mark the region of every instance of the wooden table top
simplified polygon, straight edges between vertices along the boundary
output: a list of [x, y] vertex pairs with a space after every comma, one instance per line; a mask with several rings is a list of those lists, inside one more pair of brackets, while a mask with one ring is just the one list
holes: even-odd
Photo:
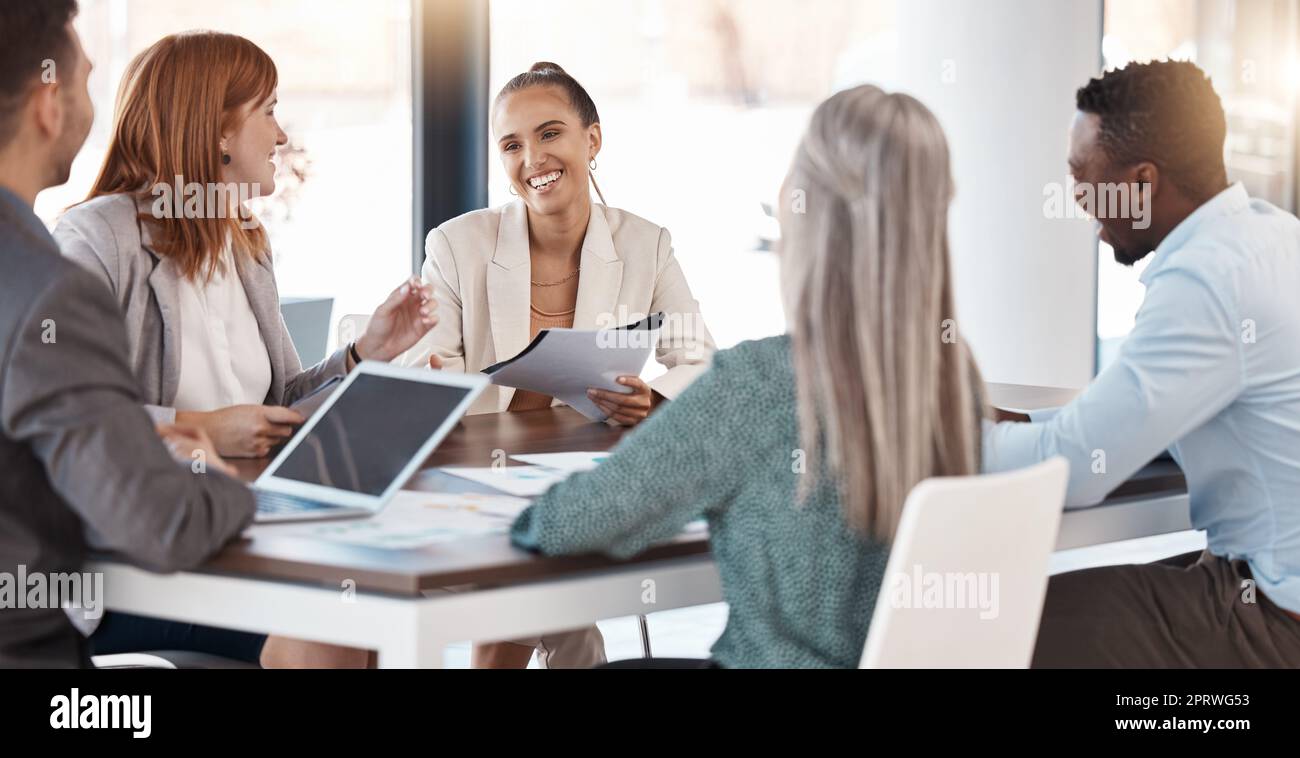
[[[706, 554], [709, 550], [706, 534], [685, 534], [627, 561], [617, 561], [602, 556], [544, 557], [512, 546], [505, 535], [477, 537], [402, 550], [383, 549], [291, 537], [247, 537], [231, 544], [202, 567], [201, 571], [321, 584], [337, 588], [346, 578], [355, 581], [357, 589], [403, 595], [417, 595], [426, 590], [467, 585], [497, 585], [518, 583], [616, 565], [648, 562]], [[535, 411], [473, 415], [464, 418], [423, 465], [421, 470], [450, 465], [492, 466], [494, 450], [511, 454], [608, 450], [616, 444], [625, 430], [591, 421], [566, 406]], [[413, 479], [408, 488], [430, 491], [495, 493], [490, 489], [450, 475], [426, 473]], [[268, 459], [232, 461], [242, 477], [251, 482], [269, 463]]]
[[[509, 585], [607, 567], [705, 555], [709, 550], [707, 535], [697, 532], [680, 536], [625, 562], [598, 556], [544, 557], [511, 546], [506, 535], [478, 537], [401, 550], [373, 548], [297, 537], [267, 536], [263, 533], [231, 543], [199, 571], [270, 580], [300, 582], [338, 588], [344, 580], [352, 580], [359, 590], [409, 596], [445, 587]], [[451, 465], [490, 466], [494, 462], [493, 451], [501, 450], [508, 454], [607, 450], [616, 444], [625, 430], [589, 421], [568, 407], [557, 407], [538, 411], [473, 415], [461, 420], [421, 469]], [[1170, 462], [1156, 462], [1118, 489], [1108, 500], [1185, 488], [1181, 472]], [[410, 488], [446, 492], [495, 491], [453, 476], [427, 472], [413, 479]], [[233, 461], [242, 478], [251, 481], [269, 464], [268, 459]]]

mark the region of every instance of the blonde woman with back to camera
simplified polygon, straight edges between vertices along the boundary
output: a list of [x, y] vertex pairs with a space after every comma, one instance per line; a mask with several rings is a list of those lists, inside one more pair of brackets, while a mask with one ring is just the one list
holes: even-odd
[[[709, 372], [630, 435], [600, 467], [556, 484], [519, 517], [511, 530], [515, 544], [551, 555], [597, 552], [624, 559], [674, 535], [695, 518], [706, 519], [730, 617], [708, 660], [667, 659], [626, 662], [632, 667], [857, 667], [905, 497], [923, 478], [978, 472], [981, 379], [963, 344], [940, 340], [940, 323], [954, 314], [946, 219], [953, 190], [946, 139], [932, 113], [912, 97], [863, 86], [836, 94], [816, 109], [781, 191], [781, 281], [789, 334], [740, 344], [717, 354]], [[806, 469], [791, 465], [795, 451], [806, 453]], [[805, 213], [790, 212], [796, 194]]]

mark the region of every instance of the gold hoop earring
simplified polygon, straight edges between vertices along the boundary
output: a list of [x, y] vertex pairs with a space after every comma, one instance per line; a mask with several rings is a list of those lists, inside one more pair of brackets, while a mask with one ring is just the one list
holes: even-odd
[[596, 160], [593, 157], [589, 162], [589, 169], [593, 171], [596, 170], [597, 166]]

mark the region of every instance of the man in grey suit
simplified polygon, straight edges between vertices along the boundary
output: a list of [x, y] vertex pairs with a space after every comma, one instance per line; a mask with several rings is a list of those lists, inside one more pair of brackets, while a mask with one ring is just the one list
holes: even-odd
[[119, 308], [103, 285], [63, 256], [31, 207], [39, 190], [65, 182], [94, 116], [86, 86], [90, 65], [70, 21], [76, 12], [76, 0], [6, 0], [0, 4], [0, 581], [25, 594], [22, 601], [0, 589], [0, 666], [79, 666], [88, 662], [80, 634], [60, 607], [31, 607], [26, 587], [13, 585], [14, 577], [53, 577], [81, 572], [88, 549], [117, 552], [146, 567], [166, 572], [199, 564], [251, 522], [255, 504], [247, 487], [217, 471], [225, 467], [201, 435], [177, 429], [161, 430], [179, 456], [207, 465], [180, 465], [172, 457], [143, 409], [139, 386], [127, 362], [128, 346]]

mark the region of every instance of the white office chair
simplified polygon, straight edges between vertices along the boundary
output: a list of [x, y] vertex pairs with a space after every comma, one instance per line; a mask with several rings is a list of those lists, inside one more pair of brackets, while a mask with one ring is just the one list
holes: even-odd
[[[365, 331], [371, 316], [370, 314], [345, 314], [340, 319], [337, 325], [336, 335], [336, 343], [332, 349], [336, 350], [359, 338]], [[397, 364], [401, 361], [393, 361]]]
[[188, 651], [162, 650], [137, 653], [106, 654], [92, 657], [92, 665], [97, 669], [136, 669], [140, 668], [159, 669], [256, 669], [260, 666], [249, 663], [207, 654]]
[[934, 478], [921, 482], [908, 494], [860, 662], [860, 668], [1026, 668], [1031, 660], [1047, 585], [1048, 560], [1057, 538], [1068, 476], [1068, 462], [1057, 457], [1032, 467], [1007, 473], [978, 476]]

